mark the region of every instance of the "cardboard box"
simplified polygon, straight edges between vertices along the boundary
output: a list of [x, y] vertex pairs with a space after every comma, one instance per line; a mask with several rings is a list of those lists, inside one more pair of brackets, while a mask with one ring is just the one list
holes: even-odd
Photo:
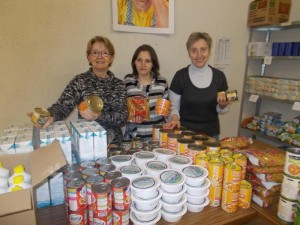
[[24, 225], [32, 225], [36, 224], [35, 202], [34, 195], [35, 188], [52, 174], [67, 164], [62, 150], [58, 141], [54, 141], [53, 143], [47, 146], [37, 149], [30, 153], [19, 154], [13, 155], [6, 155], [0, 156], [0, 160], [4, 168], [9, 168], [12, 175], [12, 170], [15, 165], [22, 164], [24, 165], [26, 171], [32, 175], [32, 184], [33, 188], [25, 189], [20, 191], [2, 194], [0, 194], [0, 224], [11, 225], [21, 224]]
[[248, 56], [271, 56], [272, 52], [272, 43], [270, 42], [249, 42], [248, 45]]
[[290, 21], [289, 20], [291, 5], [291, 0], [256, 0], [252, 2], [251, 2], [249, 6], [248, 19], [248, 26], [252, 27], [255, 26], [272, 25], [282, 23]]

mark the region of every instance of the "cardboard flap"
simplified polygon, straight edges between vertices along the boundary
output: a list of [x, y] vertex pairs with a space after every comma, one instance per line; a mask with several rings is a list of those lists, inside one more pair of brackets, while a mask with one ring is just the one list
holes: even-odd
[[32, 152], [30, 156], [31, 158], [31, 164], [32, 182], [32, 186], [36, 186], [44, 180], [49, 176], [67, 164], [67, 162], [65, 158], [59, 142], [59, 141], [55, 140], [50, 144], [44, 147], [37, 149]]
[[33, 209], [31, 194], [31, 189], [27, 189], [19, 191], [2, 194], [0, 194], [0, 217], [6, 215], [15, 213], [19, 212]]

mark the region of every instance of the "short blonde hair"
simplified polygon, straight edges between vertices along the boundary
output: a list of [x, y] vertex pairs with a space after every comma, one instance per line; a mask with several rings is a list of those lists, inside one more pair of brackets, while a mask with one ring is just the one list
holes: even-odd
[[105, 37], [101, 36], [96, 36], [90, 40], [87, 45], [87, 49], [86, 52], [88, 56], [90, 54], [94, 43], [99, 42], [99, 43], [103, 43], [107, 49], [108, 49], [111, 56], [114, 56], [115, 54], [115, 50], [113, 45], [109, 39]]
[[208, 33], [202, 32], [195, 32], [191, 33], [186, 43], [186, 47], [188, 51], [189, 51], [189, 50], [191, 46], [192, 45], [197, 41], [201, 39], [205, 40], [207, 43], [209, 47], [209, 51], [211, 49], [212, 45], [212, 39]]

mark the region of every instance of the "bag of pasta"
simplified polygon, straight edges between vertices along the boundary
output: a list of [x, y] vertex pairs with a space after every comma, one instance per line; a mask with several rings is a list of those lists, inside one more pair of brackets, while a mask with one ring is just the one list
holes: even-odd
[[256, 148], [250, 148], [246, 150], [245, 151], [245, 152], [249, 160], [253, 165], [258, 166], [283, 166], [285, 163], [285, 152], [275, 148], [260, 149]]
[[147, 98], [143, 96], [133, 96], [127, 98], [127, 105], [129, 114], [128, 119], [128, 121], [132, 122], [133, 117], [140, 116], [138, 117], [142, 117], [143, 121], [148, 121], [150, 117], [149, 103]]

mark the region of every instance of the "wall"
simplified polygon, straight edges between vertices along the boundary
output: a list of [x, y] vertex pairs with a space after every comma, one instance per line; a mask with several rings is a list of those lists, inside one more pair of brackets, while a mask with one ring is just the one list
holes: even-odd
[[[230, 90], [236, 89], [240, 94], [242, 89], [248, 31], [246, 24], [249, 0], [245, 1], [231, 0], [224, 1], [214, 0], [175, 0], [175, 33], [167, 35], [159, 34], [144, 34], [117, 32], [112, 30], [111, 0], [27, 0], [26, 4], [21, 0], [1, 0], [0, 5], [0, 48], [1, 56], [0, 61], [1, 75], [0, 91], [1, 95], [0, 102], [1, 107], [0, 116], [0, 132], [9, 125], [30, 122], [25, 113], [32, 111], [34, 107], [48, 107], [58, 98], [64, 88], [73, 76], [88, 69], [88, 63], [85, 56], [86, 44], [89, 39], [96, 35], [103, 35], [109, 37], [116, 47], [117, 54], [111, 70], [121, 79], [131, 71], [130, 62], [133, 53], [137, 46], [144, 43], [152, 45], [157, 51], [161, 66], [161, 74], [171, 82], [174, 72], [190, 63], [185, 47], [185, 43], [190, 33], [194, 31], [205, 31], [211, 34], [215, 41], [217, 37], [226, 36], [231, 39], [231, 55], [230, 64], [226, 72]], [[221, 116], [222, 137], [237, 135], [238, 119], [240, 103], [233, 103], [229, 113]], [[214, 55], [211, 56], [211, 64], [213, 64]], [[298, 11], [300, 3], [296, 3], [297, 7]], [[293, 9], [292, 16], [297, 11]], [[76, 118], [75, 112], [71, 118]]]

